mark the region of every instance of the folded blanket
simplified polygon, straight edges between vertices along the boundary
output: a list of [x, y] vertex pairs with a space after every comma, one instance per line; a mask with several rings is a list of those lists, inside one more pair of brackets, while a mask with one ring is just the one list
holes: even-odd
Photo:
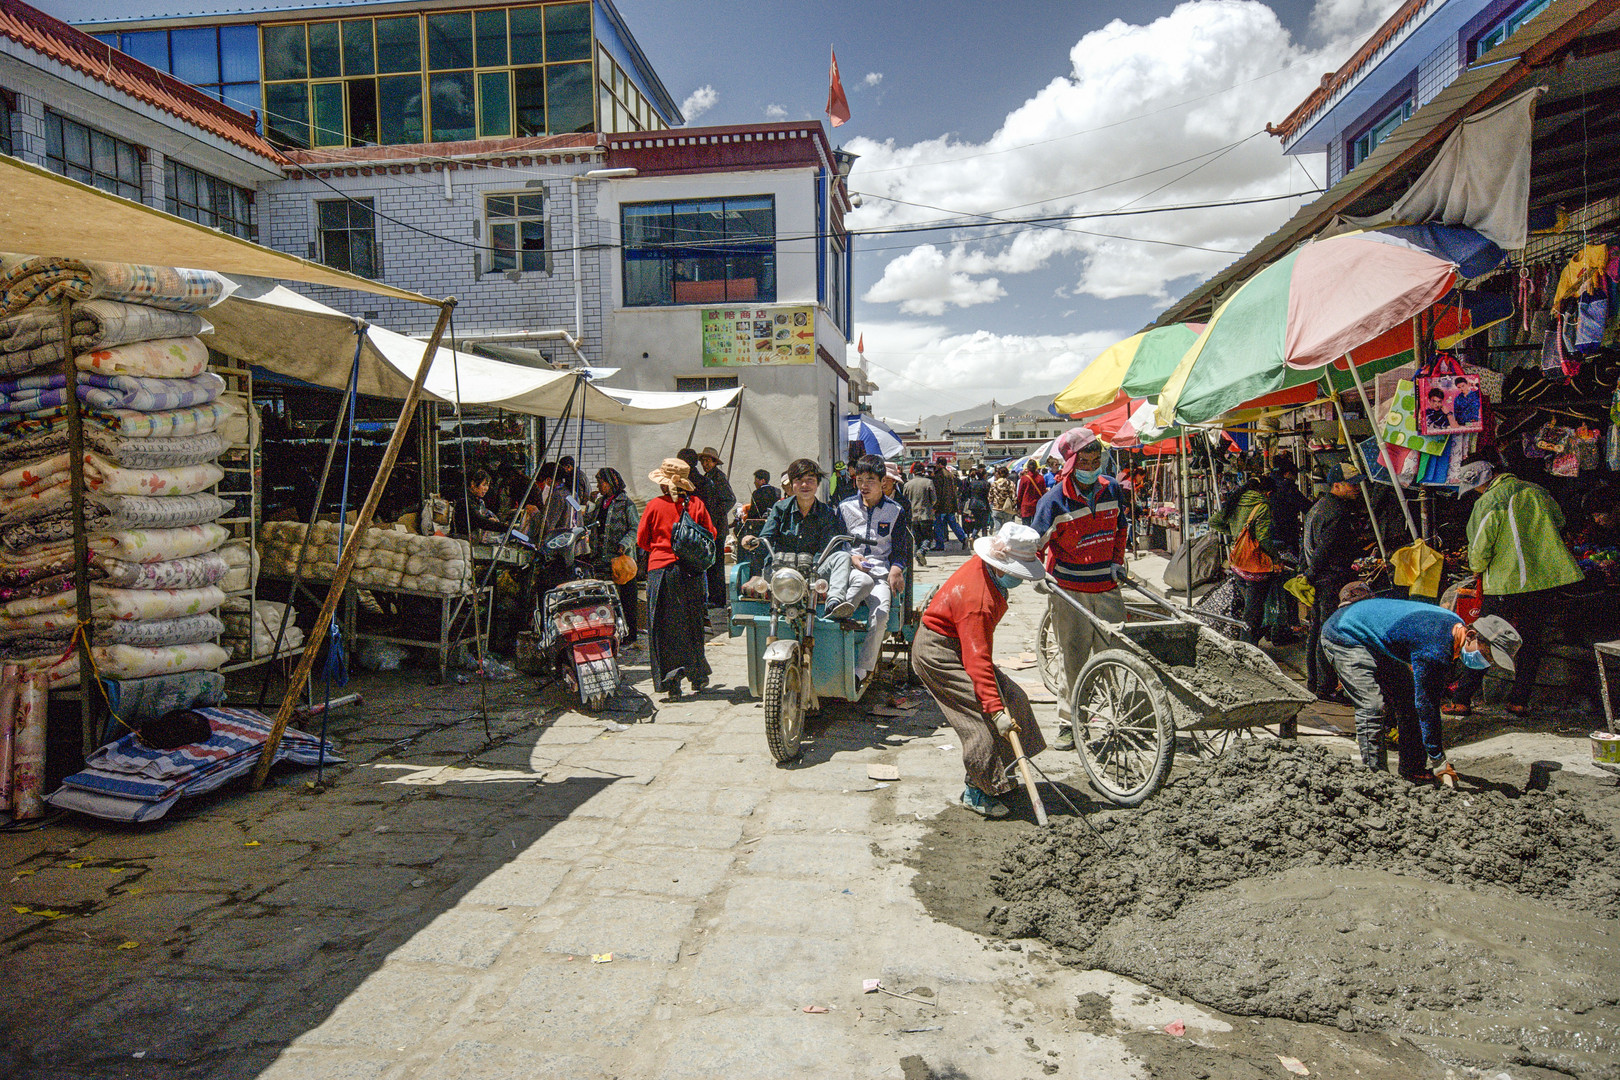
[[[225, 676], [215, 671], [192, 671], [144, 678], [105, 681], [111, 712], [133, 727], [174, 710], [221, 704], [225, 701]], [[114, 719], [109, 719], [109, 741], [128, 731]]]
[[104, 374], [173, 379], [191, 378], [206, 372], [208, 361], [208, 349], [198, 337], [188, 336], [128, 343], [78, 354], [74, 359], [78, 371]]
[[98, 623], [93, 632], [93, 641], [98, 645], [122, 644], [146, 647], [192, 644], [215, 640], [222, 634], [224, 629], [220, 619], [211, 614], [199, 614], [170, 619], [129, 621], [115, 620], [103, 624]]
[[5, 315], [15, 314], [32, 304], [53, 302], [66, 298], [78, 301], [104, 299], [130, 302], [174, 311], [193, 312], [215, 305], [235, 291], [235, 285], [217, 273], [194, 269], [85, 261], [59, 257], [31, 257], [11, 266], [0, 278], [0, 297]]
[[[85, 508], [86, 525], [93, 532], [117, 532], [131, 529], [162, 528], [166, 529], [207, 523], [223, 515], [231, 505], [211, 492], [192, 495], [164, 496], [113, 495], [96, 494], [87, 496]], [[30, 520], [0, 525], [0, 543], [14, 551], [38, 544], [55, 542], [72, 537], [71, 507], [63, 506]]]
[[[186, 558], [216, 550], [230, 538], [229, 530], [219, 525], [210, 523], [169, 529], [130, 529], [91, 537], [92, 543], [100, 542], [96, 554], [92, 555], [93, 563], [101, 556], [126, 562], [144, 563]], [[0, 580], [3, 580], [6, 556], [0, 552]]]
[[75, 587], [75, 579], [69, 566], [68, 571], [54, 576], [44, 577], [30, 583], [13, 585], [0, 585], [0, 603], [10, 603], [17, 600], [50, 596], [64, 592], [71, 592]]
[[[229, 661], [229, 654], [215, 644], [203, 642], [193, 644], [153, 647], [144, 647], [118, 644], [92, 647], [91, 653], [102, 679], [130, 679], [162, 674], [201, 670], [216, 670]], [[20, 665], [24, 670], [45, 672], [52, 688], [70, 688], [79, 685], [79, 667], [76, 653], [71, 653], [59, 661], [33, 660]]]
[[[72, 307], [72, 349], [77, 353], [128, 343], [199, 335], [213, 329], [200, 315], [108, 300], [89, 300]], [[62, 318], [59, 308], [34, 307], [0, 320], [0, 373], [22, 372], [61, 359]]]
[[[128, 734], [91, 755], [85, 769], [66, 778], [60, 788], [47, 799], [54, 805], [120, 821], [148, 821], [161, 817], [179, 798], [200, 795], [254, 769], [272, 724], [264, 714], [248, 710], [204, 707], [197, 710], [208, 717], [213, 733], [205, 743], [165, 751], [147, 747], [133, 734]], [[312, 766], [320, 760], [341, 761], [330, 744], [291, 727], [285, 729], [274, 759]]]
[[150, 378], [127, 375], [82, 374], [78, 391], [80, 399], [92, 408], [102, 410], [132, 410], [142, 412], [167, 411], [214, 402], [224, 389], [224, 380], [216, 374], [206, 372], [195, 377], [182, 379]]
[[208, 403], [161, 411], [138, 411], [127, 409], [116, 409], [95, 418], [110, 430], [126, 438], [135, 439], [158, 437], [198, 435], [215, 431], [221, 423], [234, 414], [232, 407], [224, 402], [216, 400]]
[[116, 439], [113, 449], [104, 456], [114, 464], [127, 469], [145, 468], [149, 469], [172, 468], [208, 463], [216, 460], [227, 448], [226, 440], [213, 431], [205, 434], [142, 438], [121, 437]]
[[[0, 587], [24, 584], [71, 571], [76, 562], [71, 538], [48, 544], [37, 545], [18, 552], [12, 552], [0, 547]], [[112, 540], [92, 536], [87, 540], [92, 564], [96, 556], [113, 548]]]
[[72, 648], [71, 637], [60, 637], [22, 636], [9, 639], [0, 645], [0, 658], [7, 662], [30, 660], [48, 660], [54, 663], [62, 658], [68, 650]]
[[211, 612], [219, 607], [225, 600], [223, 591], [214, 586], [180, 589], [123, 589], [96, 583], [91, 586], [91, 606], [93, 615], [98, 619], [127, 620], [168, 619]]
[[70, 591], [66, 593], [57, 592], [39, 596], [26, 597], [13, 600], [0, 605], [0, 622], [19, 619], [47, 612], [68, 610], [74, 608], [76, 601], [74, 594]]
[[216, 551], [178, 559], [150, 562], [128, 562], [104, 557], [98, 558], [96, 565], [103, 572], [105, 585], [118, 588], [151, 590], [192, 589], [218, 584], [230, 568], [225, 558]]

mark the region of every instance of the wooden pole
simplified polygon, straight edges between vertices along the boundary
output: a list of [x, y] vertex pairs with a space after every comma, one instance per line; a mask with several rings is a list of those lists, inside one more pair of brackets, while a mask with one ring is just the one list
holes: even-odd
[[344, 546], [326, 598], [307, 639], [306, 647], [292, 675], [253, 774], [252, 790], [262, 788], [283, 734], [297, 705], [297, 699], [309, 677], [320, 649], [325, 644], [326, 632], [345, 592], [348, 579], [358, 558], [363, 538], [371, 522], [410, 428], [410, 422], [456, 302], [455, 298], [448, 298], [442, 304], [438, 320], [424, 351], [418, 370], [401, 409], [401, 413], [353, 530]]
[[[1381, 558], [1387, 560], [1388, 552], [1371, 498], [1368, 478], [1364, 469], [1357, 468], [1360, 476], [1357, 486], [1361, 493], [1366, 506], [1378, 549]], [[1355, 462], [1359, 460], [1359, 455], [1348, 431], [1347, 424], [1338, 392], [1332, 390], [1329, 382], [1329, 390], [1347, 450], [1351, 456], [1350, 461]]]
[[1048, 816], [1039, 792], [1028, 760], [1021, 745], [1017, 730], [1013, 729], [1007, 733], [1007, 737], [1012, 746], [1016, 756], [1016, 765], [1020, 776], [1026, 788], [1038, 825], [1045, 827], [1048, 823]]
[[81, 629], [76, 638], [80, 681], [82, 741], [83, 751], [88, 757], [101, 742], [96, 728], [93, 701], [95, 676], [90, 657], [91, 637], [91, 600], [89, 590], [87, 529], [85, 513], [85, 492], [83, 419], [77, 395], [77, 373], [72, 344], [73, 330], [72, 301], [64, 299], [62, 303], [62, 345], [69, 441], [71, 518], [73, 531], [74, 579], [77, 601], [77, 620]]
[[[1381, 452], [1411, 537], [1414, 542], [1419, 538], [1419, 531], [1411, 513], [1406, 497], [1404, 488], [1397, 471], [1389, 460], [1387, 453]], [[1365, 415], [1373, 429], [1374, 435], [1382, 451], [1387, 449], [1373, 414], [1373, 410], [1355, 363], [1347, 357], [1347, 365], [1363, 406]]]
[[1189, 447], [1191, 432], [1189, 428], [1183, 432], [1179, 454], [1180, 464], [1180, 492], [1182, 527], [1182, 547], [1186, 553], [1186, 607], [1190, 611], [1193, 605], [1192, 591], [1194, 570], [1190, 542], [1190, 488]]

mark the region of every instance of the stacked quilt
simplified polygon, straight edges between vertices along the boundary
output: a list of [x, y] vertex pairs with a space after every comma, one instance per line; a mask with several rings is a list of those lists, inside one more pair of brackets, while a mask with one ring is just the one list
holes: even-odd
[[[446, 595], [458, 595], [472, 588], [471, 548], [467, 541], [448, 537], [422, 536], [397, 526], [372, 526], [363, 537], [350, 583], [362, 588], [401, 589]], [[341, 553], [338, 524], [324, 521], [314, 524], [300, 574], [297, 570], [307, 528], [302, 522], [268, 522], [260, 530], [260, 559], [266, 572], [279, 576], [328, 581], [334, 577]]]
[[[271, 727], [271, 718], [252, 710], [205, 706], [195, 710], [208, 718], [213, 733], [206, 742], [164, 751], [143, 745], [136, 734], [129, 734], [97, 750], [86, 762], [86, 768], [64, 779], [62, 787], [48, 797], [49, 804], [116, 821], [141, 822], [160, 819], [179, 799], [203, 794], [253, 770]], [[274, 761], [314, 766], [320, 758], [322, 746], [319, 738], [288, 727], [278, 746]], [[325, 760], [339, 762], [330, 743], [325, 744]]]
[[[89, 532], [93, 658], [101, 678], [123, 680], [218, 669], [229, 657], [217, 643], [226, 579], [243, 563], [220, 552], [230, 532], [214, 523], [231, 505], [212, 492], [223, 475], [217, 461], [227, 445], [217, 430], [234, 411], [221, 397], [225, 382], [207, 370], [208, 351], [200, 336], [213, 329], [198, 312], [228, 296], [233, 286], [217, 273], [187, 269], [6, 256], [0, 276], [0, 659], [20, 676], [41, 673], [51, 687], [77, 685], [79, 669], [72, 645], [78, 617], [73, 571], [71, 459], [67, 416], [68, 394], [76, 396], [84, 421], [85, 516]], [[76, 300], [67, 332], [75, 370], [72, 387], [63, 369], [62, 298]]]

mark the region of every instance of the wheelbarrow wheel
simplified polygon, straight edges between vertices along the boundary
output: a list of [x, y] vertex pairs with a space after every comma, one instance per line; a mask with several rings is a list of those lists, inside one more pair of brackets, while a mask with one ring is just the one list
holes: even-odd
[[1200, 756], [1218, 758], [1241, 742], [1247, 742], [1263, 737], [1267, 732], [1262, 728], [1243, 727], [1219, 729], [1196, 729], [1188, 733]]
[[763, 703], [765, 715], [767, 743], [774, 760], [780, 763], [799, 757], [803, 731], [804, 699], [800, 682], [800, 669], [797, 663], [778, 659], [767, 664]]
[[1037, 635], [1036, 654], [1039, 672], [1046, 689], [1055, 695], [1061, 694], [1068, 683], [1064, 670], [1064, 656], [1049, 606], [1041, 621]]
[[1155, 672], [1139, 658], [1120, 650], [1106, 650], [1091, 656], [1074, 684], [1071, 699], [1077, 753], [1094, 787], [1108, 800], [1118, 806], [1137, 806], [1149, 798], [1163, 785], [1174, 759], [1175, 731], [1169, 698]]

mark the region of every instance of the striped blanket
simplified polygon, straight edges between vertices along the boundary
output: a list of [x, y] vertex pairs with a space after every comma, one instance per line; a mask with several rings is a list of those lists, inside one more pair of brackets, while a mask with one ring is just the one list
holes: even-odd
[[[47, 799], [55, 806], [76, 809], [113, 820], [144, 821], [161, 817], [178, 799], [203, 794], [253, 770], [271, 725], [271, 719], [256, 711], [221, 707], [206, 707], [196, 710], [208, 718], [214, 733], [208, 741], [165, 751], [144, 746], [133, 733], [125, 736], [91, 754], [85, 769], [64, 779], [62, 787]], [[288, 727], [277, 749], [276, 760], [311, 766], [317, 762], [321, 743], [316, 737]], [[326, 760], [340, 761], [328, 742]]]
[[68, 297], [73, 300], [110, 299], [175, 311], [194, 312], [215, 305], [235, 290], [235, 286], [222, 276], [211, 271], [170, 267], [83, 261], [58, 257], [31, 257], [12, 264], [0, 278], [0, 300], [8, 317], [32, 304], [54, 302]]

